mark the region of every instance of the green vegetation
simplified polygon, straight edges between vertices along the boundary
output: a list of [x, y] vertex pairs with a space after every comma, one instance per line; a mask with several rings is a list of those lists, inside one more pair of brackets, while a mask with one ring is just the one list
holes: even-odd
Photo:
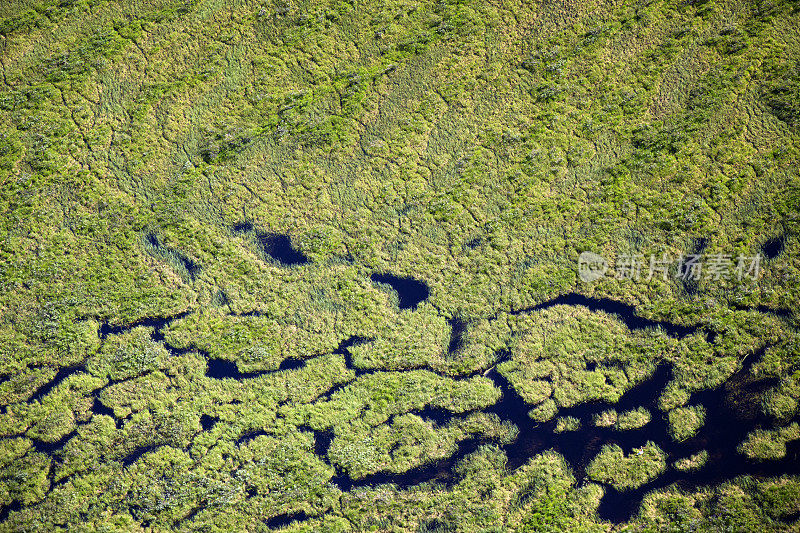
[[675, 469], [684, 472], [700, 469], [704, 466], [708, 459], [708, 452], [705, 450], [702, 451], [687, 457], [675, 461], [673, 465]]
[[593, 417], [593, 422], [595, 426], [602, 427], [611, 427], [615, 425], [618, 420], [618, 412], [614, 409], [607, 409], [602, 412], [598, 414]]
[[679, 407], [672, 410], [668, 413], [668, 419], [672, 438], [677, 441], [682, 441], [694, 436], [697, 432], [705, 423], [706, 412], [704, 407], [700, 406], [693, 406], [689, 407]]
[[593, 416], [593, 424], [598, 427], [613, 427], [615, 430], [622, 431], [641, 428], [650, 422], [651, 418], [650, 412], [642, 407], [619, 413], [614, 409], [607, 409]]
[[760, 530], [775, 531], [786, 530], [788, 521], [791, 530], [791, 517], [797, 510], [797, 482], [784, 478], [766, 481], [756, 481], [749, 477], [737, 481], [724, 483], [716, 487], [688, 493], [675, 489], [655, 492], [645, 497], [637, 523], [643, 530], [671, 530], [678, 531], [693, 528], [711, 531], [729, 530], [748, 531]]
[[556, 421], [556, 425], [554, 431], [558, 433], [566, 432], [570, 432], [579, 430], [581, 426], [580, 420], [574, 417], [569, 416], [567, 417], [559, 417]]
[[[294, 531], [796, 531], [800, 481], [763, 461], [792, 461], [786, 443], [797, 440], [800, 393], [800, 70], [800, 10], [793, 0], [604, 1], [350, 0], [6, 0], [0, 11], [0, 531], [262, 531], [281, 524]], [[668, 420], [672, 439], [714, 448], [702, 435], [715, 421], [713, 404], [701, 405], [701, 393], [717, 394], [742, 421], [739, 457], [719, 459], [704, 449], [688, 457], [670, 457], [653, 441], [638, 450], [606, 443], [584, 471], [542, 443], [579, 441], [585, 430], [622, 443]], [[608, 486], [627, 491], [659, 478], [670, 463], [688, 480], [716, 460], [745, 462], [754, 474], [694, 488], [663, 487], [647, 495], [633, 516], [606, 516], [600, 503]], [[648, 274], [650, 256], [675, 258], [696, 252], [719, 259], [764, 254], [757, 277], [714, 276], [706, 261], [699, 280]], [[369, 279], [376, 272], [415, 278], [430, 292], [415, 308], [401, 308], [397, 291]], [[579, 278], [578, 257], [584, 251], [609, 258], [607, 275], [589, 284]], [[290, 264], [270, 255], [263, 238], [270, 234], [284, 235], [304, 261]], [[567, 302], [534, 307], [572, 293], [593, 299], [601, 310]], [[626, 277], [624, 255], [642, 256], [640, 279]]]
[[90, 358], [87, 363], [87, 369], [94, 375], [118, 381], [133, 378], [154, 370], [164, 367], [166, 360], [169, 356], [169, 352], [162, 345], [151, 340], [152, 329], [140, 326], [120, 335], [113, 335], [107, 339], [98, 353]]
[[550, 420], [554, 417], [558, 410], [556, 403], [552, 399], [548, 399], [533, 409], [529, 411], [529, 417], [533, 419], [534, 421], [543, 422]]
[[594, 313], [584, 308], [561, 306], [532, 315], [516, 318], [516, 329], [525, 333], [512, 341], [510, 359], [499, 364], [497, 368], [528, 404], [536, 405], [532, 417], [539, 421], [551, 418], [559, 408], [567, 408], [595, 400], [616, 402], [625, 391], [652, 375], [654, 368], [647, 355], [653, 351], [667, 352], [677, 342], [663, 333], [631, 331], [617, 319], [607, 315]]
[[746, 440], [739, 445], [738, 450], [749, 458], [763, 460], [783, 458], [786, 455], [786, 442], [800, 439], [800, 426], [795, 422], [785, 427], [767, 430], [757, 429], [750, 433]]
[[[784, 421], [789, 419], [797, 413], [798, 401], [800, 398], [800, 373], [795, 371], [791, 374], [783, 377], [780, 384], [766, 393], [762, 398], [763, 411], [768, 415], [778, 420]], [[783, 357], [778, 356], [773, 352], [769, 352], [769, 359], [765, 356], [766, 361], [776, 361], [776, 364], [781, 364], [780, 361], [793, 359], [798, 354], [792, 354], [782, 353]], [[780, 369], [777, 374], [781, 374]]]
[[646, 409], [641, 407], [639, 408], [624, 412], [619, 414], [614, 427], [616, 429], [622, 431], [641, 428], [650, 422], [651, 418], [650, 412]]
[[587, 468], [587, 473], [590, 479], [610, 485], [619, 490], [624, 490], [636, 488], [655, 478], [666, 469], [666, 454], [654, 443], [649, 441], [642, 447], [631, 451], [627, 456], [618, 445], [604, 445], [602, 450], [591, 462]]

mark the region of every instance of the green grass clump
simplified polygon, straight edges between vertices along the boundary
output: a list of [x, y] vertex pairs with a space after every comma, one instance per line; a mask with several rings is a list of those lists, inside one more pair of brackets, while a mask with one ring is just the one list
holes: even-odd
[[108, 338], [98, 353], [89, 359], [87, 363], [87, 369], [94, 375], [118, 381], [135, 377], [147, 372], [161, 368], [170, 355], [163, 345], [152, 340], [152, 328], [139, 326], [119, 335], [113, 335]]
[[593, 418], [593, 422], [595, 426], [600, 427], [609, 427], [613, 426], [617, 423], [618, 419], [618, 413], [613, 409], [607, 409], [597, 414]]
[[316, 403], [293, 407], [285, 412], [288, 418], [307, 425], [316, 430], [322, 430], [348, 423], [362, 421], [371, 426], [382, 424], [392, 415], [430, 406], [449, 410], [454, 413], [461, 413], [491, 405], [499, 399], [500, 392], [487, 377], [475, 377], [461, 382], [441, 377], [427, 370], [404, 372], [380, 372], [363, 376], [333, 394], [330, 398]]
[[675, 441], [682, 441], [694, 436], [697, 432], [705, 423], [705, 416], [706, 412], [704, 406], [692, 406], [690, 407], [678, 407], [672, 410], [668, 414], [668, 418], [670, 430], [670, 434]]
[[800, 439], [800, 425], [795, 422], [787, 426], [769, 430], [759, 429], [755, 430], [749, 433], [745, 441], [739, 444], [738, 451], [743, 454], [752, 459], [767, 460], [771, 460], [783, 458], [786, 453], [786, 442]]
[[611, 485], [616, 489], [621, 491], [636, 488], [654, 479], [666, 469], [666, 455], [655, 443], [648, 441], [643, 447], [633, 450], [627, 456], [618, 445], [604, 445], [601, 451], [591, 462], [587, 468], [587, 474], [592, 480]]
[[581, 424], [580, 420], [574, 417], [569, 416], [567, 417], [558, 417], [554, 430], [555, 432], [559, 433], [577, 431], [581, 428]]
[[800, 374], [794, 372], [793, 374], [784, 377], [779, 385], [775, 386], [764, 394], [761, 400], [762, 406], [762, 410], [768, 415], [778, 420], [785, 421], [789, 420], [797, 412], [798, 404], [798, 399], [800, 399]]
[[674, 468], [682, 472], [688, 472], [702, 468], [708, 460], [708, 452], [705, 450], [702, 451], [685, 458], [679, 459], [673, 463]]
[[642, 407], [639, 408], [623, 412], [619, 414], [614, 427], [616, 429], [622, 431], [641, 428], [649, 423], [651, 419], [651, 415], [649, 411]]
[[538, 422], [544, 422], [552, 419], [558, 411], [558, 408], [556, 404], [552, 399], [548, 399], [541, 403], [541, 404], [530, 410], [528, 414], [531, 419]]

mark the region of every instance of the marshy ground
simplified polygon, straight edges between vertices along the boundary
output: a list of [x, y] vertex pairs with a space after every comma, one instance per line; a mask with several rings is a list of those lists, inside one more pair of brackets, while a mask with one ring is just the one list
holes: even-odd
[[[800, 508], [798, 400], [800, 396], [799, 132], [800, 9], [791, 1], [516, 2], [442, 1], [250, 1], [6, 0], [0, 11], [0, 531], [266, 530], [335, 531], [797, 530]], [[710, 264], [760, 254], [759, 270], [749, 276], [717, 275], [707, 266], [695, 276], [625, 276], [624, 258], [683, 258], [694, 253]], [[582, 282], [578, 259], [586, 252], [609, 259], [605, 276]]]

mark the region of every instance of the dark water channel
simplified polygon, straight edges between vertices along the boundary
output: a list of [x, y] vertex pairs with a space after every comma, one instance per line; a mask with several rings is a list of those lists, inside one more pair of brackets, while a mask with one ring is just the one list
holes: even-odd
[[558, 305], [581, 306], [585, 307], [592, 311], [601, 311], [616, 315], [630, 329], [659, 328], [671, 336], [683, 337], [697, 331], [694, 327], [678, 325], [669, 322], [652, 320], [636, 315], [634, 306], [606, 298], [592, 298], [576, 293], [569, 293], [534, 306], [511, 312], [511, 314], [523, 314], [550, 308]]
[[[637, 489], [621, 492], [607, 486], [598, 511], [601, 518], [616, 523], [626, 522], [634, 515], [644, 496], [650, 491], [676, 484], [685, 489], [717, 483], [740, 475], [769, 476], [800, 472], [800, 443], [787, 443], [787, 456], [777, 461], [751, 461], [737, 451], [737, 447], [753, 429], [771, 427], [771, 421], [733, 400], [751, 388], [762, 390], [769, 384], [762, 381], [748, 384], [741, 378], [762, 353], [747, 358], [745, 369], [717, 389], [698, 392], [692, 395], [689, 405], [702, 404], [706, 409], [706, 423], [695, 436], [682, 442], [675, 442], [670, 435], [667, 419], [657, 406], [658, 398], [672, 377], [670, 368], [662, 363], [648, 380], [631, 388], [615, 404], [593, 402], [559, 410], [558, 417], [571, 416], [580, 420], [582, 426], [577, 431], [555, 432], [556, 422], [537, 423], [527, 415], [531, 408], [494, 367], [486, 374], [502, 392], [501, 401], [484, 410], [514, 424], [520, 431], [514, 442], [501, 446], [508, 458], [507, 468], [513, 471], [541, 452], [552, 449], [561, 454], [570, 465], [579, 484], [587, 482], [585, 469], [606, 443], [619, 445], [627, 454], [653, 440], [668, 456], [668, 468], [661, 476]], [[448, 458], [398, 474], [379, 472], [354, 481], [341, 471], [332, 481], [343, 490], [389, 483], [404, 487], [433, 482], [451, 485], [458, 481], [453, 467], [486, 441], [475, 438], [459, 442], [457, 452]], [[659, 328], [678, 338], [695, 332], [696, 328], [638, 317], [633, 306], [607, 299], [595, 299], [576, 294], [568, 294], [530, 308], [514, 312], [518, 314], [544, 309], [557, 305], [577, 305], [617, 315], [630, 329]], [[594, 416], [610, 408], [620, 412], [631, 410], [640, 407], [648, 408], [652, 420], [641, 428], [623, 431], [593, 425]], [[697, 471], [681, 472], [670, 466], [675, 461], [703, 450], [709, 453], [707, 463]], [[455, 416], [445, 409], [426, 409], [416, 414], [443, 426]], [[450, 323], [453, 330], [448, 352], [456, 351], [463, 341], [465, 323], [454, 318]], [[316, 453], [324, 457], [333, 437], [331, 432], [317, 434]], [[506, 360], [510, 354], [499, 354], [498, 362]]]
[[[573, 416], [582, 422], [578, 430], [559, 433], [555, 431], [556, 422], [537, 423], [528, 416], [530, 408], [494, 366], [485, 373], [503, 393], [496, 404], [484, 410], [516, 425], [520, 433], [511, 444], [500, 445], [508, 457], [507, 468], [512, 472], [534, 456], [547, 450], [554, 450], [563, 455], [571, 467], [578, 483], [587, 483], [585, 468], [605, 444], [618, 444], [627, 454], [651, 440], [668, 454], [668, 463], [704, 450], [709, 454], [706, 465], [694, 472], [679, 472], [670, 466], [661, 476], [638, 489], [620, 492], [608, 486], [599, 508], [601, 518], [617, 523], [629, 520], [647, 492], [674, 484], [686, 489], [720, 482], [739, 475], [772, 476], [788, 473], [800, 475], [800, 445], [796, 442], [787, 444], [787, 457], [776, 461], [754, 462], [738, 453], [736, 448], [754, 428], [770, 428], [772, 423], [740, 400], [763, 390], [769, 383], [754, 381], [745, 375], [760, 353], [747, 358], [745, 368], [717, 389], [692, 394], [689, 405], [703, 404], [707, 411], [705, 425], [695, 437], [679, 443], [674, 442], [669, 434], [667, 421], [655, 404], [672, 375], [667, 365], [658, 366], [651, 378], [626, 392], [616, 404], [593, 402], [559, 410], [558, 416]], [[459, 442], [457, 450], [451, 457], [424, 465], [400, 474], [380, 472], [355, 481], [339, 470], [331, 481], [343, 490], [389, 483], [404, 487], [430, 482], [452, 485], [459, 481], [455, 465], [488, 441], [477, 437]], [[670, 335], [680, 337], [693, 333], [694, 328], [646, 319], [636, 315], [632, 306], [606, 299], [594, 299], [576, 294], [567, 294], [533, 307], [513, 312], [519, 314], [548, 308], [557, 305], [578, 305], [616, 315], [632, 329], [659, 327]], [[593, 416], [612, 407], [620, 412], [640, 407], [648, 408], [652, 416], [651, 421], [640, 429], [624, 431], [593, 426]], [[235, 363], [218, 359], [208, 359], [207, 376], [217, 379], [247, 379], [271, 372], [288, 371], [304, 367], [305, 361], [289, 357], [277, 370], [245, 373], [239, 371]], [[398, 293], [401, 308], [413, 308], [428, 296], [428, 287], [414, 279], [375, 274], [372, 281], [390, 284]], [[154, 327], [153, 337], [174, 353], [185, 353], [190, 349], [178, 349], [165, 342], [162, 330], [173, 321], [186, 316], [187, 312], [170, 317], [147, 319], [125, 326], [100, 325], [100, 338], [122, 333], [138, 325]], [[71, 374], [83, 370], [83, 366], [60, 369], [53, 379], [33, 393], [30, 401], [39, 400]], [[425, 408], [414, 413], [442, 427], [457, 416], [445, 409]], [[467, 324], [461, 319], [451, 319], [452, 332], [448, 352], [453, 354], [463, 343]], [[344, 355], [347, 366], [359, 375], [365, 371], [354, 367], [348, 348], [371, 339], [354, 336], [342, 342], [335, 352]], [[334, 432], [315, 432], [315, 453], [325, 462]], [[53, 443], [35, 443], [36, 450], [56, 457], [74, 432]], [[306, 515], [299, 513], [274, 517], [267, 524], [273, 527], [304, 519]], [[121, 460], [128, 467], [154, 447], [139, 448]], [[94, 413], [113, 416], [113, 412], [94, 395]], [[210, 430], [218, 420], [202, 414], [201, 423], [204, 430]], [[499, 353], [498, 362], [509, 359], [510, 353]], [[322, 396], [328, 396], [347, 384], [341, 384]], [[256, 435], [248, 435], [239, 439], [242, 444]], [[0, 516], [19, 507], [12, 504]]]
[[[786, 473], [800, 474], [800, 445], [788, 443], [786, 457], [777, 461], [752, 462], [735, 449], [755, 427], [769, 427], [768, 421], [751, 419], [729, 400], [731, 391], [726, 386], [693, 394], [690, 405], [703, 404], [707, 409], [706, 424], [695, 437], [676, 443], [669, 434], [667, 420], [656, 407], [659, 395], [671, 377], [669, 367], [661, 365], [651, 378], [627, 391], [617, 404], [594, 402], [560, 410], [557, 416], [572, 416], [582, 421], [579, 431], [555, 432], [556, 421], [537, 423], [528, 417], [530, 407], [494, 368], [486, 374], [503, 392], [499, 402], [485, 410], [515, 424], [520, 431], [514, 442], [501, 446], [507, 457], [507, 469], [512, 471], [522, 466], [535, 455], [551, 449], [560, 453], [571, 467], [579, 485], [588, 482], [584, 470], [605, 444], [617, 444], [628, 454], [652, 440], [668, 454], [668, 468], [661, 476], [637, 489], [621, 492], [607, 486], [598, 511], [602, 519], [617, 523], [625, 522], [635, 514], [644, 496], [650, 491], [676, 484], [685, 489], [717, 483], [741, 475], [774, 476]], [[487, 440], [470, 439], [459, 443], [457, 452], [449, 458], [399, 474], [380, 472], [355, 481], [340, 472], [332, 481], [344, 491], [387, 483], [392, 483], [403, 488], [430, 482], [452, 485], [459, 481], [453, 467]], [[593, 416], [613, 407], [619, 412], [640, 407], [649, 408], [652, 420], [642, 428], [623, 431], [593, 425]], [[671, 462], [707, 449], [709, 457], [705, 466], [696, 471], [680, 472], [671, 467]], [[427, 409], [417, 414], [441, 426], [447, 424], [454, 415], [445, 409]], [[317, 433], [317, 452], [320, 456], [326, 453], [333, 435]]]
[[451, 333], [448, 345], [448, 354], [453, 354], [458, 352], [463, 346], [467, 329], [467, 325], [465, 321], [458, 317], [456, 317], [449, 320], [448, 322], [451, 328]]

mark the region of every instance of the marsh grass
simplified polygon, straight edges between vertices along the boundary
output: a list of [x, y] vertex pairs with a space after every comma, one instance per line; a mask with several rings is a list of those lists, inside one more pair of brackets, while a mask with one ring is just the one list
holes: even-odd
[[[648, 495], [628, 525], [600, 521], [601, 483], [627, 490], [658, 477], [667, 461], [651, 443], [642, 452], [606, 447], [590, 464], [590, 483], [578, 481], [565, 459], [552, 451], [531, 456], [514, 472], [501, 446], [519, 430], [478, 412], [497, 403], [500, 392], [483, 373], [495, 366], [530, 407], [531, 425], [559, 417], [559, 410], [604, 401], [616, 414], [601, 422], [617, 429], [640, 427], [652, 414], [613, 405], [663, 364], [672, 372], [658, 402], [678, 440], [693, 434], [702, 419], [694, 392], [731, 385], [766, 341], [776, 344], [746, 373], [778, 380], [750, 397], [776, 425], [752, 433], [740, 448], [750, 458], [780, 457], [795, 432], [798, 351], [795, 314], [800, 298], [797, 230], [797, 73], [800, 15], [794, 2], [577, 2], [505, 4], [473, 1], [399, 2], [38, 1], [0, 4], [2, 47], [0, 114], [0, 503], [4, 530], [259, 530], [272, 523], [307, 530], [602, 531], [610, 528], [661, 531], [791, 529], [800, 492], [795, 477], [739, 479], [693, 489], [665, 488]], [[704, 253], [752, 255], [783, 235], [757, 280], [602, 279], [588, 286], [576, 278], [578, 253], [684, 255], [705, 242]], [[479, 437], [488, 440], [453, 466], [451, 486], [377, 486], [342, 491], [335, 483], [343, 475], [409, 471]], [[631, 305], [638, 316], [694, 329], [694, 334], [673, 336], [662, 329], [630, 329], [614, 316], [575, 305], [517, 312], [574, 291]], [[369, 282], [375, 272], [423, 280], [431, 292], [415, 309], [400, 309], [398, 296]], [[256, 230], [284, 235], [309, 262], [296, 269], [269, 258], [253, 235]], [[146, 327], [100, 338], [101, 327], [182, 314], [156, 343]], [[229, 361], [247, 380], [208, 377], [208, 358]], [[454, 316], [469, 324], [458, 349], [449, 351]], [[424, 410], [447, 411], [447, 423], [431, 423]], [[370, 339], [340, 354], [340, 344], [352, 337]], [[335, 465], [321, 452], [328, 434]], [[217, 421], [206, 431], [203, 415]]]

